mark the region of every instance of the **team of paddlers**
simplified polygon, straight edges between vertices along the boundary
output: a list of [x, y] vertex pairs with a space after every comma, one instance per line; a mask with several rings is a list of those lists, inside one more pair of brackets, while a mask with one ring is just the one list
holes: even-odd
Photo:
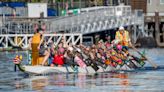
[[126, 48], [122, 48], [122, 46], [120, 45], [110, 46], [110, 44], [108, 42], [104, 43], [100, 41], [97, 46], [95, 45], [90, 46], [92, 47], [87, 46], [87, 47], [83, 45], [73, 46], [68, 46], [67, 48], [63, 48], [60, 44], [57, 50], [56, 49], [53, 56], [52, 54], [53, 60], [51, 66], [57, 65], [59, 66], [63, 66], [64, 64], [72, 66], [70, 65], [74, 65], [73, 66], [77, 65], [84, 68], [87, 66], [91, 66], [94, 68], [96, 68], [96, 66], [100, 66], [105, 67], [109, 65], [109, 66], [116, 67], [120, 67], [124, 65], [126, 65], [131, 68], [136, 68], [141, 67], [145, 64], [144, 62], [145, 58], [142, 57], [140, 58], [134, 56], [129, 53]]
[[101, 40], [97, 41], [94, 45], [93, 43], [92, 46], [86, 46], [82, 44], [76, 45], [70, 44], [66, 44], [65, 40], [62, 38], [61, 42], [57, 45], [59, 46], [54, 46], [53, 42], [46, 44], [46, 42], [43, 37], [43, 31], [40, 29], [38, 29], [36, 33], [34, 35], [31, 41], [32, 53], [32, 60], [31, 62], [33, 66], [36, 65], [38, 65], [37, 60], [38, 57], [36, 56], [43, 57], [44, 57], [40, 65], [45, 66], [49, 66], [53, 67], [56, 66], [61, 67], [65, 65], [75, 67], [73, 66], [78, 66], [84, 68], [88, 66], [92, 66], [94, 70], [98, 70], [98, 66], [100, 66], [104, 68], [108, 66], [115, 67], [121, 67], [125, 65], [130, 68], [134, 69], [136, 68], [143, 67], [145, 63], [144, 61], [146, 60], [142, 54], [141, 57], [137, 57], [129, 53], [128, 48], [129, 45], [131, 45], [129, 35], [127, 31], [125, 31], [123, 27], [120, 27], [116, 34], [115, 40], [114, 40], [111, 42], [108, 40], [104, 42]]

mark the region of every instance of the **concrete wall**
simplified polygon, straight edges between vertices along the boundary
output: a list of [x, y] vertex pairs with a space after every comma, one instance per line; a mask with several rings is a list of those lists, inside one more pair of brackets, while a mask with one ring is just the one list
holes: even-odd
[[160, 13], [164, 13], [164, 4], [160, 4], [160, 0], [151, 0], [151, 3], [149, 4], [147, 4], [147, 13], [154, 13], [156, 10], [160, 12]]

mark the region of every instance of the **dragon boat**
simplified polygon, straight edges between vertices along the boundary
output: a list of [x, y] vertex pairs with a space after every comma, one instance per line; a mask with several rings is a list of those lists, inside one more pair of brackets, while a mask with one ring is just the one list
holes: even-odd
[[[85, 73], [89, 74], [100, 73], [105, 72], [122, 71], [131, 71], [136, 69], [143, 68], [145, 64], [145, 60], [141, 60], [137, 62], [133, 60], [134, 61], [127, 61], [122, 65], [118, 65], [114, 67], [115, 66], [109, 65], [100, 65], [96, 66], [92, 64], [84, 68], [79, 66], [71, 66], [65, 65], [60, 67], [56, 66], [50, 67], [52, 66], [48, 66], [34, 65], [36, 66], [28, 65], [23, 65], [21, 64], [22, 58], [22, 56], [15, 56], [17, 57], [14, 59], [15, 68], [15, 72], [16, 70], [17, 66], [20, 71], [32, 74], [40, 74], [57, 73]], [[18, 58], [20, 59], [16, 59], [17, 58]]]
[[[14, 59], [15, 69], [15, 71], [17, 67], [22, 71], [27, 73], [38, 74], [55, 73], [90, 73], [88, 74], [95, 73], [107, 72], [116, 71], [129, 71], [141, 68], [143, 68], [147, 60], [147, 58], [143, 54], [136, 50], [140, 55], [142, 57], [137, 57], [129, 53], [125, 54], [127, 55], [126, 58], [122, 59], [121, 57], [121, 62], [120, 64], [120, 59], [119, 61], [115, 60], [116, 59], [110, 56], [112, 55], [109, 55], [109, 56], [111, 60], [103, 61], [103, 63], [100, 61], [102, 63], [98, 64], [94, 64], [96, 63], [89, 58], [83, 58], [85, 59], [84, 62], [85, 62], [87, 66], [85, 67], [80, 67], [80, 66], [76, 64], [77, 65], [68, 65], [66, 64], [59, 67], [60, 66], [51, 66], [45, 65], [47, 66], [42, 66], [40, 65], [42, 62], [44, 58], [45, 57], [40, 57], [38, 53], [39, 52], [36, 47], [34, 50], [33, 48], [30, 56], [31, 56], [29, 60], [32, 63], [27, 65], [23, 65], [21, 64], [22, 58], [22, 56], [18, 56], [18, 54]], [[84, 52], [80, 49], [76, 47], [72, 48], [83, 56], [82, 57], [86, 57], [86, 55], [84, 56]], [[90, 60], [89, 64], [86, 63], [89, 63], [85, 61], [88, 59], [90, 59]], [[109, 53], [111, 53], [110, 51]]]

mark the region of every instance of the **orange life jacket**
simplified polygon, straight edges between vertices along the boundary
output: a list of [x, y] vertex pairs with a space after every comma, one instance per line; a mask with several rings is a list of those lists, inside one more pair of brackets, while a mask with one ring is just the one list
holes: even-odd
[[118, 57], [122, 59], [126, 59], [126, 58], [123, 54], [119, 53], [118, 56]]
[[111, 56], [110, 58], [115, 61], [116, 61], [120, 60], [115, 56]]
[[111, 62], [108, 58], [106, 61], [105, 59], [105, 64], [108, 65], [112, 64], [111, 63]]
[[109, 57], [120, 65], [123, 64], [122, 60], [118, 58], [115, 56], [113, 56]]
[[34, 34], [34, 36], [32, 38], [32, 44], [39, 44], [41, 39], [41, 34], [39, 33], [38, 33]]
[[130, 40], [129, 36], [129, 32], [128, 31], [124, 31], [122, 35], [119, 30], [118, 32], [117, 30], [116, 35], [116, 37], [115, 38], [120, 41], [120, 45], [124, 46], [128, 46], [129, 44], [128, 43]]

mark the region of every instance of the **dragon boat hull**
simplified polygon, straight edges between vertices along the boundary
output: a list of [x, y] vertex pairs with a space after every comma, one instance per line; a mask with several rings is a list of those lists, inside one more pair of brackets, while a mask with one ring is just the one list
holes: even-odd
[[88, 66], [85, 68], [78, 67], [74, 68], [69, 66], [57, 67], [41, 66], [28, 66], [24, 65], [23, 68], [24, 66], [24, 71], [28, 73], [36, 74], [40, 74], [55, 73], [86, 73], [90, 74], [97, 73], [108, 72], [112, 71], [127, 70], [135, 70], [131, 68], [130, 68], [125, 65], [121, 67], [117, 67], [115, 68], [111, 66], [108, 66], [104, 68], [100, 66], [97, 66], [100, 68], [96, 71], [90, 66]]

